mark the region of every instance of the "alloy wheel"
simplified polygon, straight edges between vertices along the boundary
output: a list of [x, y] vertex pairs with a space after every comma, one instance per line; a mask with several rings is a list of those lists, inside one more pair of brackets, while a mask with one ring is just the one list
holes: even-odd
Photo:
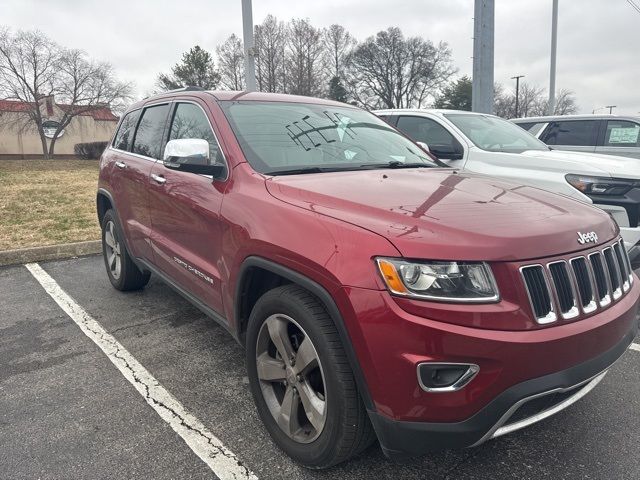
[[327, 416], [327, 402], [324, 375], [318, 354], [310, 338], [298, 323], [289, 316], [282, 314], [276, 314], [268, 317], [261, 327], [258, 336], [256, 347], [256, 359], [257, 373], [263, 397], [273, 417], [280, 428], [289, 438], [300, 443], [309, 443], [315, 440], [323, 431]]
[[121, 274], [122, 263], [121, 254], [121, 247], [116, 234], [115, 225], [113, 221], [109, 221], [106, 225], [105, 230], [105, 250], [107, 265], [113, 278], [117, 281]]

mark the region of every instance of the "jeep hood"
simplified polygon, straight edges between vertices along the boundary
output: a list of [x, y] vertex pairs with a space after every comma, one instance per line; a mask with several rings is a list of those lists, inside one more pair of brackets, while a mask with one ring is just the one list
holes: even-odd
[[640, 179], [640, 161], [637, 159], [619, 156], [582, 152], [577, 152], [560, 150], [540, 151], [530, 150], [522, 153], [522, 155], [548, 161], [548, 166], [555, 171], [563, 171], [567, 173], [625, 178]]
[[362, 227], [385, 237], [406, 257], [451, 260], [521, 260], [552, 256], [585, 249], [578, 241], [578, 232], [596, 232], [599, 244], [616, 237], [618, 229], [607, 213], [570, 198], [526, 186], [519, 186], [480, 175], [433, 168], [429, 169], [376, 170], [268, 177], [265, 182], [269, 193], [282, 201]]

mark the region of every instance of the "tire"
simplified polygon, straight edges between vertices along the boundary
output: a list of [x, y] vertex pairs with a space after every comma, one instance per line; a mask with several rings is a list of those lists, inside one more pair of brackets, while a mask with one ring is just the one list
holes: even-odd
[[[354, 377], [333, 321], [317, 298], [301, 287], [289, 284], [270, 290], [259, 299], [251, 312], [247, 329], [247, 369], [251, 391], [260, 417], [275, 443], [290, 457], [308, 468], [319, 469], [331, 467], [363, 451], [375, 441], [375, 434], [357, 389]], [[283, 411], [298, 413], [298, 415], [282, 415]], [[282, 356], [281, 351], [290, 352]], [[282, 357], [290, 357], [288, 362]]]
[[111, 209], [105, 213], [102, 223], [102, 248], [105, 265], [109, 279], [114, 288], [121, 291], [127, 291], [138, 290], [146, 286], [150, 278], [150, 273], [141, 271], [133, 261], [127, 250], [123, 241], [124, 237], [114, 211]]

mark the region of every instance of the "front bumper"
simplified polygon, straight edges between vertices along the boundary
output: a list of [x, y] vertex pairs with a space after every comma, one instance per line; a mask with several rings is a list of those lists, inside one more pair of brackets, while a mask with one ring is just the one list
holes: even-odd
[[[425, 454], [430, 451], [446, 449], [457, 449], [478, 445], [492, 438], [520, 429], [554, 414], [569, 406], [584, 396], [599, 383], [609, 368], [626, 350], [633, 340], [638, 330], [638, 321], [633, 321], [631, 329], [614, 347], [594, 358], [565, 370], [522, 382], [506, 390], [474, 415], [466, 420], [449, 423], [397, 421], [375, 412], [368, 412], [383, 450], [388, 457], [398, 459]], [[530, 415], [511, 421], [521, 408], [526, 407], [528, 403], [554, 394], [569, 392], [556, 403]]]

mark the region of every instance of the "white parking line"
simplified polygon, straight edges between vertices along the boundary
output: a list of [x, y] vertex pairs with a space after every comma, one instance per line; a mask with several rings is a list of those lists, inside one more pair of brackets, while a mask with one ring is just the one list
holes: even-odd
[[640, 352], [640, 344], [634, 343], [632, 343], [629, 347], [629, 349], [635, 350]]
[[84, 334], [95, 343], [156, 412], [186, 443], [209, 467], [220, 480], [252, 479], [257, 480], [256, 476], [246, 467], [241, 464], [237, 457], [194, 416], [168, 391], [111, 335], [63, 290], [52, 277], [36, 263], [26, 264], [26, 267], [45, 290], [68, 316], [77, 324]]

